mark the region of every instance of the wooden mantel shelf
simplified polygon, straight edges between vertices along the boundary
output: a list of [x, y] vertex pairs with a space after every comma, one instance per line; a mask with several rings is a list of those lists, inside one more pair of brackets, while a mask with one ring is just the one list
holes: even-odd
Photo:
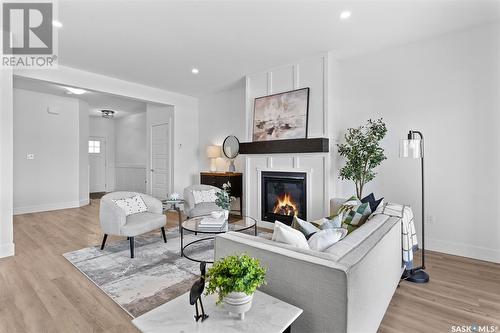
[[263, 154], [286, 153], [329, 153], [329, 138], [310, 138], [308, 139], [298, 139], [276, 140], [269, 141], [247, 142], [240, 143], [239, 154]]

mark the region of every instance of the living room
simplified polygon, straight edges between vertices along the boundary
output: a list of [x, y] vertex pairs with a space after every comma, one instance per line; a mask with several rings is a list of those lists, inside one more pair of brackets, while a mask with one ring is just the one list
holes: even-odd
[[[0, 332], [72, 331], [331, 332], [496, 332], [500, 326], [500, 226], [490, 207], [499, 201], [499, 148], [500, 2], [494, 1], [253, 2], [57, 1], [51, 21], [57, 68], [2, 67], [1, 73], [1, 144], [0, 305]], [[225, 265], [239, 265], [253, 266], [253, 278], [237, 291], [252, 297], [235, 306], [217, 276]], [[68, 133], [82, 150], [38, 149], [51, 137], [69, 143], [58, 133]], [[33, 95], [52, 93], [61, 88], [60, 98], [84, 100], [85, 109], [45, 101]], [[88, 142], [97, 142], [118, 157], [93, 164]], [[52, 199], [70, 184], [78, 184], [74, 200]], [[72, 112], [72, 118], [88, 117], [69, 129], [55, 120]], [[16, 193], [25, 192], [41, 204], [19, 204]], [[64, 163], [71, 154], [76, 162], [71, 178], [57, 179], [74, 166]], [[80, 96], [66, 95], [64, 86], [89, 92]], [[105, 183], [91, 168], [104, 165]], [[190, 305], [189, 293], [203, 285], [198, 297]], [[52, 137], [40, 130], [52, 121]], [[92, 106], [93, 101], [107, 99], [117, 102]], [[113, 120], [101, 110], [116, 110]], [[33, 170], [52, 172], [46, 179]], [[88, 201], [89, 192], [103, 192], [98, 196]]]

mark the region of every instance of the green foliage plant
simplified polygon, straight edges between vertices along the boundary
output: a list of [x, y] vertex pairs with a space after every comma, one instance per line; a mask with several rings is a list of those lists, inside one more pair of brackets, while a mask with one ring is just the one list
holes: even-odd
[[215, 202], [217, 206], [225, 210], [229, 210], [230, 208], [231, 203], [232, 199], [230, 195], [231, 185], [231, 184], [228, 180], [228, 182], [223, 184], [222, 188], [223, 189], [215, 193], [217, 198], [216, 198]]
[[228, 256], [216, 261], [212, 267], [208, 269], [207, 275], [208, 283], [206, 290], [206, 295], [217, 293], [218, 296], [216, 304], [220, 304], [226, 296], [232, 292], [242, 292], [248, 295], [252, 295], [258, 287], [265, 283], [265, 278], [266, 270], [260, 264], [259, 260], [252, 258], [244, 254], [242, 255]]
[[376, 172], [373, 170], [383, 162], [387, 158], [384, 154], [384, 149], [380, 146], [380, 142], [385, 136], [387, 132], [386, 126], [381, 117], [380, 119], [374, 121], [369, 119], [365, 125], [354, 128], [349, 128], [344, 137], [346, 142], [338, 145], [338, 151], [340, 155], [346, 159], [346, 164], [340, 169], [339, 176], [342, 180], [350, 180], [354, 182], [356, 186], [356, 195], [361, 200], [363, 193], [363, 189], [366, 184], [375, 178]]

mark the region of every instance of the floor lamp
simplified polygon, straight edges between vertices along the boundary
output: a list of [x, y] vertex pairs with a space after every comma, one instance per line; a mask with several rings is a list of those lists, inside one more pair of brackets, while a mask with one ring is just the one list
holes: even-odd
[[424, 147], [423, 134], [418, 131], [410, 130], [406, 139], [401, 140], [399, 155], [404, 158], [415, 158], [421, 160], [421, 183], [422, 195], [421, 193], [422, 207], [421, 227], [422, 233], [422, 265], [412, 269], [404, 275], [405, 280], [416, 283], [427, 283], [429, 280], [429, 275], [424, 271], [425, 267], [425, 219], [425, 199], [424, 192], [425, 194], [424, 177]]

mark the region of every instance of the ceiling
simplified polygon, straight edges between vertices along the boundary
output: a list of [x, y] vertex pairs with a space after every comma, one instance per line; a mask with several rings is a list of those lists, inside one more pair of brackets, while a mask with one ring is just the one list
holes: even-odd
[[89, 116], [101, 116], [101, 109], [109, 109], [115, 111], [114, 118], [120, 118], [129, 115], [146, 111], [146, 102], [101, 92], [91, 91], [87, 91], [87, 93], [80, 95], [68, 94], [68, 91], [63, 86], [48, 82], [37, 80], [15, 77], [14, 82], [14, 88], [29, 90], [44, 93], [67, 97], [77, 98], [86, 101], [89, 105]]
[[[463, 1], [420, 1], [416, 0], [368, 1], [219, 1], [136, 1], [59, 0], [59, 19], [63, 24], [59, 31], [59, 58], [60, 64], [190, 95], [198, 96], [235, 82], [247, 74], [290, 62], [332, 49], [340, 59], [393, 45], [397, 45], [497, 20], [500, 16], [500, 2], [475, 0]], [[338, 14], [346, 8], [353, 13], [349, 20], [341, 21]], [[193, 66], [199, 69], [198, 76], [191, 73]]]

